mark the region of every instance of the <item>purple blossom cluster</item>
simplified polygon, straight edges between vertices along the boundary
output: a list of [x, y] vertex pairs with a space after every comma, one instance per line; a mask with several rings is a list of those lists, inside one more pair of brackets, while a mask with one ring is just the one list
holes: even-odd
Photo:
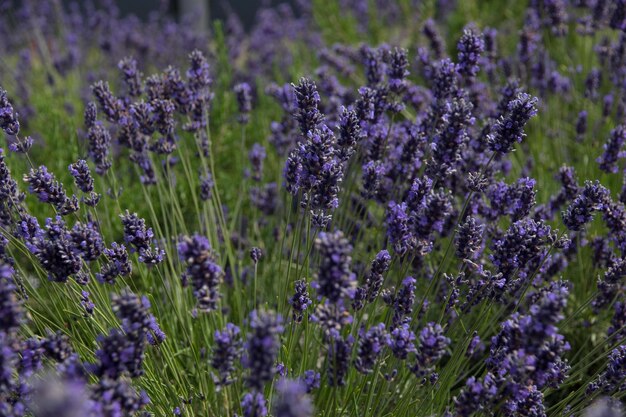
[[[303, 417], [324, 414], [493, 416], [614, 415], [626, 389], [626, 167], [624, 163], [626, 96], [626, 2], [539, 0], [513, 6], [524, 10], [513, 38], [495, 18], [495, 28], [459, 21], [464, 9], [439, 0], [436, 14], [414, 2], [338, 0], [323, 5], [303, 0], [296, 6], [263, 7], [248, 35], [233, 12], [208, 35], [190, 31], [191, 22], [173, 23], [162, 10], [143, 21], [121, 15], [112, 2], [67, 6], [48, 1], [0, 2], [0, 51], [13, 75], [1, 75], [0, 119], [10, 156], [0, 151], [0, 415], [120, 417], [159, 414]], [[84, 129], [78, 132], [78, 151], [64, 175], [38, 161], [55, 142], [36, 134], [51, 119], [41, 110], [43, 100], [55, 100], [74, 83], [81, 87]], [[150, 201], [118, 216], [121, 202], [141, 196]], [[10, 173], [26, 165], [27, 197]], [[60, 129], [65, 134], [76, 103], [67, 101]], [[301, 61], [318, 67], [290, 65], [303, 54], [302, 44], [318, 53]], [[378, 41], [376, 45], [354, 42], [360, 38]]]

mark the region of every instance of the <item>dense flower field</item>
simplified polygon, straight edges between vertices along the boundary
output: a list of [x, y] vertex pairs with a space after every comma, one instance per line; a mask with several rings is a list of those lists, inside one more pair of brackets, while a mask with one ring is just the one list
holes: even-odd
[[121, 15], [112, 1], [65, 3], [52, 0], [0, 1], [0, 278], [0, 416], [74, 417], [173, 416], [309, 417], [316, 416], [619, 416], [626, 391], [626, 123], [626, 0], [586, 0], [474, 1], [412, 0], [301, 0], [295, 9], [285, 5], [261, 9], [253, 27], [245, 30], [235, 14], [204, 33], [190, 31], [190, 21], [176, 22], [167, 17], [166, 1], [145, 20]]

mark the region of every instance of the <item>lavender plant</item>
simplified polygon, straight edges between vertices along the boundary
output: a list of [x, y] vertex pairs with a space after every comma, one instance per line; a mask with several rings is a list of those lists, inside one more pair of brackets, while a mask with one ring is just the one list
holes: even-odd
[[172, 21], [164, 4], [146, 20], [121, 14], [112, 2], [64, 4], [54, 1], [0, 1], [0, 126], [2, 138], [0, 157], [0, 415], [13, 416], [343, 416], [573, 416], [620, 415], [626, 386], [626, 185], [624, 117], [626, 113], [625, 2], [549, 0], [485, 5], [481, 2], [445, 2], [328, 0], [262, 8], [248, 32], [233, 12], [205, 33], [191, 30], [191, 20]]

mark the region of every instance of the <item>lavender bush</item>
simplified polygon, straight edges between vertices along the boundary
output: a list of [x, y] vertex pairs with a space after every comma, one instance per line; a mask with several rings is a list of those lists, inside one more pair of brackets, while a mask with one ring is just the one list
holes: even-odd
[[0, 182], [0, 416], [242, 416], [246, 417], [379, 416], [620, 416], [626, 391], [626, 93], [626, 2], [620, 0], [499, 2], [314, 0], [261, 9], [249, 31], [233, 13], [203, 33], [190, 31], [189, 20], [171, 20], [166, 1], [145, 20], [121, 15], [112, 2], [0, 1]]

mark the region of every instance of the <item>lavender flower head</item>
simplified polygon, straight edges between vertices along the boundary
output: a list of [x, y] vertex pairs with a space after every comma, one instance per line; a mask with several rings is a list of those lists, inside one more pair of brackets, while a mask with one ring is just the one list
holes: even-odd
[[468, 217], [459, 227], [455, 240], [456, 256], [461, 259], [472, 259], [474, 256], [480, 249], [483, 239], [483, 233], [484, 225], [477, 223], [476, 219], [472, 217]]
[[604, 153], [596, 160], [598, 163], [601, 170], [615, 174], [618, 170], [617, 163], [619, 159], [623, 158], [626, 154], [622, 149], [624, 144], [626, 141], [626, 128], [622, 125], [617, 125], [610, 133], [609, 140], [603, 145]]
[[393, 326], [396, 327], [406, 322], [410, 321], [413, 310], [413, 305], [415, 300], [416, 279], [410, 276], [404, 279], [401, 286], [393, 300], [393, 308], [394, 312], [393, 317]]
[[485, 46], [484, 38], [482, 34], [477, 34], [473, 31], [469, 29], [465, 29], [463, 34], [457, 45], [458, 53], [458, 73], [472, 77], [476, 76], [480, 68], [479, 65], [481, 54], [484, 52]]
[[104, 253], [108, 260], [108, 261], [102, 268], [100, 272], [96, 274], [96, 279], [101, 283], [114, 284], [117, 277], [120, 276], [128, 276], [132, 271], [132, 265], [125, 246], [116, 242], [113, 242], [110, 249], [104, 249]]
[[267, 155], [265, 149], [261, 144], [255, 143], [250, 151], [248, 156], [252, 166], [252, 177], [255, 181], [260, 182], [262, 178], [263, 172], [263, 163]]
[[252, 247], [250, 251], [250, 257], [253, 262], [255, 265], [258, 264], [258, 263], [263, 255], [263, 251], [260, 248], [256, 247]]
[[301, 134], [306, 137], [309, 132], [315, 130], [319, 124], [323, 121], [323, 117], [318, 108], [320, 101], [320, 97], [315, 83], [305, 78], [301, 78], [298, 85], [293, 85], [297, 102], [297, 108], [295, 117], [300, 127]]
[[8, 99], [6, 91], [0, 86], [0, 129], [4, 130], [7, 135], [16, 135], [19, 133], [20, 127], [18, 116]]
[[276, 389], [277, 395], [272, 407], [273, 409], [273, 416], [278, 417], [309, 417], [313, 416], [313, 406], [312, 401], [307, 394], [307, 385], [298, 380], [281, 379], [278, 383]]
[[387, 72], [390, 90], [397, 93], [404, 91], [406, 87], [406, 78], [410, 73], [408, 69], [409, 67], [409, 62], [407, 57], [408, 53], [406, 49], [398, 48], [394, 48], [390, 53], [389, 64], [387, 68]]
[[233, 374], [235, 370], [235, 363], [241, 356], [243, 345], [241, 338], [239, 327], [231, 323], [227, 323], [226, 327], [222, 330], [215, 331], [214, 338], [215, 344], [211, 361], [211, 366], [218, 372], [214, 379], [215, 383], [221, 387], [229, 385], [234, 382]]
[[47, 218], [44, 233], [35, 233], [32, 239], [27, 242], [27, 246], [40, 262], [42, 266], [48, 273], [49, 280], [62, 283], [67, 282], [70, 276], [79, 272], [81, 268], [81, 261], [73, 242], [72, 237], [61, 217], [57, 216], [55, 219]]
[[259, 312], [255, 310], [250, 315], [250, 325], [251, 331], [248, 336], [246, 344], [246, 353], [243, 359], [244, 366], [250, 371], [246, 381], [247, 386], [259, 392], [263, 390], [265, 383], [271, 381], [275, 373], [275, 362], [277, 359], [280, 347], [280, 335], [283, 331], [282, 318], [278, 315], [272, 312]]
[[206, 201], [210, 200], [212, 196], [213, 189], [215, 184], [213, 178], [211, 174], [207, 172], [205, 175], [200, 175], [200, 196], [201, 200]]
[[255, 391], [245, 394], [241, 403], [242, 411], [243, 409], [243, 417], [263, 417], [267, 416], [268, 412], [266, 405], [266, 400], [262, 392]]
[[251, 88], [249, 84], [244, 82], [236, 85], [233, 89], [234, 93], [235, 93], [240, 113], [239, 118], [239, 122], [243, 124], [248, 123], [249, 119], [249, 114], [252, 109], [252, 105]]
[[387, 344], [396, 358], [403, 360], [407, 358], [410, 353], [416, 353], [417, 351], [414, 343], [416, 339], [414, 332], [410, 328], [408, 323], [405, 323], [395, 328], [389, 333], [387, 340]]
[[510, 101], [507, 107], [507, 113], [497, 120], [492, 127], [487, 139], [489, 147], [493, 152], [508, 153], [513, 149], [513, 145], [522, 141], [525, 136], [524, 127], [531, 118], [537, 114], [537, 106], [538, 99], [525, 93], [519, 93], [516, 98]]
[[355, 367], [360, 373], [367, 374], [372, 372], [376, 363], [376, 362], [384, 347], [387, 336], [384, 323], [380, 323], [380, 324], [373, 326], [366, 332], [363, 328], [360, 330], [358, 347], [357, 352], [357, 356], [355, 362]]
[[24, 316], [21, 303], [18, 299], [15, 291], [16, 289], [13, 280], [13, 276], [14, 270], [10, 265], [3, 263], [0, 266], [0, 332], [4, 332], [8, 334], [18, 330], [23, 320]]
[[418, 353], [416, 355], [416, 363], [410, 367], [412, 372], [419, 376], [423, 377], [432, 374], [435, 364], [444, 356], [451, 341], [444, 334], [443, 328], [437, 323], [430, 322], [421, 330], [418, 337], [419, 341]]
[[593, 212], [602, 210], [610, 203], [610, 192], [597, 181], [595, 182], [587, 181], [581, 193], [576, 197], [572, 203], [563, 214], [563, 221], [568, 229], [576, 231], [581, 230], [584, 225], [590, 222], [593, 218]]
[[327, 361], [328, 366], [327, 370], [328, 382], [331, 387], [344, 386], [346, 382], [345, 378], [349, 369], [352, 348], [354, 341], [353, 337], [351, 335], [345, 339], [339, 336], [337, 336], [330, 341], [330, 345], [328, 350]]
[[298, 323], [302, 322], [304, 313], [312, 303], [312, 301], [309, 295], [307, 284], [305, 280], [299, 280], [295, 282], [295, 292], [293, 296], [289, 299], [289, 303], [293, 310], [292, 316], [294, 321]]
[[152, 247], [152, 242], [154, 239], [154, 234], [151, 228], [146, 227], [144, 219], [139, 218], [136, 213], [131, 214], [127, 209], [126, 214], [120, 215], [124, 229], [124, 238], [126, 242], [133, 246], [134, 250], [138, 252], [140, 261], [148, 265], [152, 265], [160, 263], [164, 258], [165, 252], [161, 249]]
[[338, 303], [342, 298], [353, 298], [356, 285], [355, 275], [351, 270], [351, 257], [352, 247], [341, 231], [337, 231], [332, 233], [321, 232], [315, 242], [315, 247], [320, 254], [321, 262], [317, 276], [316, 286], [319, 297], [325, 297], [332, 303]]
[[119, 62], [118, 67], [122, 73], [124, 82], [128, 88], [128, 92], [129, 96], [134, 97], [139, 97], [142, 93], [142, 73], [138, 69], [137, 61], [132, 57], [126, 57]]
[[366, 295], [368, 302], [373, 302], [377, 297], [382, 287], [384, 279], [384, 275], [390, 267], [391, 261], [391, 256], [387, 250], [381, 250], [372, 261], [370, 266], [370, 270], [366, 278]]
[[31, 169], [29, 173], [24, 175], [24, 181], [29, 184], [29, 192], [36, 195], [40, 201], [52, 204], [56, 209], [64, 214], [69, 213], [65, 210], [69, 208], [72, 200], [67, 196], [61, 183], [57, 181], [54, 175], [48, 171], [47, 167], [43, 165], [36, 169]]
[[85, 160], [78, 160], [77, 162], [70, 164], [68, 168], [70, 173], [74, 178], [76, 186], [83, 192], [89, 194], [94, 190], [94, 181], [91, 175], [90, 169]]
[[219, 286], [223, 279], [224, 273], [222, 268], [217, 264], [215, 255], [210, 246], [208, 239], [197, 234], [191, 237], [184, 237], [178, 244], [178, 253], [181, 260], [188, 265], [182, 277], [183, 285], [187, 286], [191, 280], [194, 295], [197, 299], [198, 307], [201, 311], [207, 312], [216, 310], [220, 295], [219, 292]]
[[101, 123], [96, 120], [96, 107], [95, 103], [91, 102], [86, 106], [85, 113], [85, 124], [87, 128], [88, 153], [89, 157], [94, 163], [96, 165], [95, 172], [102, 176], [112, 165], [109, 156], [111, 141], [111, 137], [109, 132]]

